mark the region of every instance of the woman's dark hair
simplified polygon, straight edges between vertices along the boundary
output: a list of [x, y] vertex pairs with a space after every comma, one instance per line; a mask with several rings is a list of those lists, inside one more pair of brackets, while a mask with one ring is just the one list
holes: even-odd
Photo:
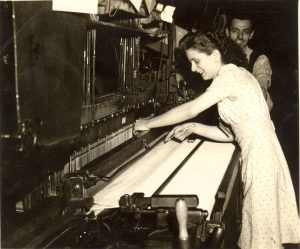
[[241, 48], [233, 41], [224, 34], [213, 33], [211, 32], [204, 33], [198, 32], [198, 33], [186, 35], [181, 41], [180, 48], [185, 51], [188, 49], [193, 49], [206, 54], [209, 55], [215, 50], [217, 50], [220, 52], [223, 64], [227, 64], [232, 63], [238, 66], [247, 67], [247, 61], [246, 56]]

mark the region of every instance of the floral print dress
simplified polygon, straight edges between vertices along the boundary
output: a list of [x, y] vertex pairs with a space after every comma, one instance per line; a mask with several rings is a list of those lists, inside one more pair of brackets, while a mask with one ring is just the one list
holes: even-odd
[[218, 106], [219, 115], [224, 122], [230, 125], [234, 133], [236, 141], [241, 148], [242, 162], [243, 199], [242, 220], [242, 227], [240, 237], [238, 243], [242, 249], [273, 249], [282, 248], [282, 243], [300, 243], [300, 221], [296, 203], [295, 195], [287, 163], [276, 135], [274, 127], [270, 117], [268, 107], [258, 83], [254, 76], [244, 69], [231, 64], [228, 64], [221, 67], [217, 77], [213, 81], [207, 91], [211, 94], [217, 95], [220, 99]]

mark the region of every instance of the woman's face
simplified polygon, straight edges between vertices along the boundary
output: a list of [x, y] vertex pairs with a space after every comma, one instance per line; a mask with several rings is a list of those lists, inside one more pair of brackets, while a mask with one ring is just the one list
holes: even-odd
[[194, 72], [201, 74], [202, 78], [205, 80], [214, 79], [217, 75], [221, 66], [220, 55], [218, 50], [214, 50], [212, 54], [210, 55], [205, 54], [207, 53], [200, 52], [197, 50], [191, 48], [186, 50], [186, 54], [188, 59], [191, 63], [191, 71]]

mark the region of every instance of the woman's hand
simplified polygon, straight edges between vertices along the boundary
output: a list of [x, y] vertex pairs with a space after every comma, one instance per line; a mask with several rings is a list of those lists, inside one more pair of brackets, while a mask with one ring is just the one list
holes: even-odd
[[134, 125], [133, 132], [134, 135], [138, 135], [139, 133], [144, 132], [150, 130], [149, 126], [148, 125], [149, 119], [140, 119], [136, 120]]
[[196, 124], [194, 123], [187, 123], [177, 126], [171, 130], [167, 136], [166, 135], [165, 142], [167, 142], [174, 137], [175, 138], [181, 141], [182, 141], [186, 138], [193, 133], [193, 128], [194, 128]]

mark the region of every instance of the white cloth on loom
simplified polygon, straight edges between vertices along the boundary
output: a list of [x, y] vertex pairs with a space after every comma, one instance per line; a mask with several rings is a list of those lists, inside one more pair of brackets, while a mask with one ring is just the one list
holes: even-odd
[[211, 214], [215, 201], [215, 196], [232, 157], [235, 147], [232, 143], [216, 143], [206, 141], [201, 146], [187, 162], [177, 175], [171, 181], [162, 192], [161, 194], [196, 194], [199, 199], [199, 208], [206, 210]]
[[[118, 207], [118, 202], [121, 196], [125, 194], [132, 194], [135, 192], [141, 192], [150, 197], [196, 146], [201, 140], [196, 140], [193, 144], [186, 141], [179, 143], [172, 141], [166, 143], [162, 142], [156, 146], [144, 156], [137, 161], [104, 188], [94, 195], [94, 204], [91, 209], [96, 215], [106, 208]], [[233, 144], [223, 143], [204, 142], [161, 193], [162, 194], [196, 194], [199, 199], [199, 207], [210, 212], [215, 201], [215, 195], [221, 181], [226, 170], [235, 148]]]
[[[103, 189], [93, 196], [95, 203], [91, 210], [95, 211], [95, 214], [100, 213], [105, 208], [119, 207], [118, 202], [121, 196], [125, 194], [131, 195], [135, 192], [143, 192], [147, 196], [151, 196], [156, 190], [173, 171], [182, 160], [182, 155], [185, 155], [195, 147], [197, 143], [190, 144], [185, 142], [181, 143], [171, 141], [167, 143], [162, 142], [156, 146], [144, 156], [142, 157], [111, 182]], [[160, 174], [156, 174], [158, 170]]]

